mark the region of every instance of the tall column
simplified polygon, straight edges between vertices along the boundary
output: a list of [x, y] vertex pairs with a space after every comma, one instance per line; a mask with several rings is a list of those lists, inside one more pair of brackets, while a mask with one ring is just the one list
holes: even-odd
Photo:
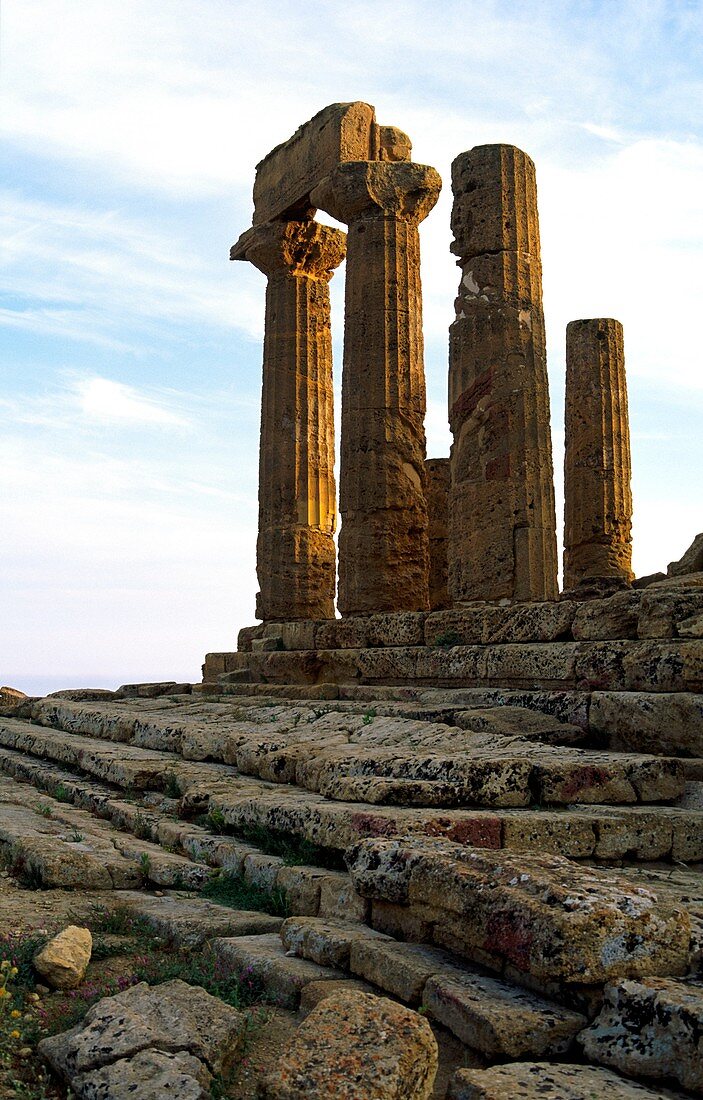
[[312, 221], [266, 223], [245, 232], [231, 251], [232, 259], [246, 259], [267, 275], [259, 479], [259, 530], [257, 542], [257, 572], [260, 588], [256, 614], [267, 622], [334, 617], [336, 496], [334, 476], [334, 438], [329, 283], [333, 271], [345, 257], [345, 234]]
[[450, 327], [449, 416], [452, 436], [448, 566], [450, 595], [453, 601], [513, 599], [532, 600], [557, 598], [556, 530], [535, 170], [530, 157], [509, 145], [486, 145], [461, 154], [452, 164], [454, 252], [462, 272], [454, 324]]
[[435, 169], [412, 163], [351, 162], [339, 165], [311, 194], [312, 203], [348, 225], [340, 480], [339, 608], [343, 615], [428, 608], [428, 521], [425, 494], [425, 392], [418, 225], [435, 205], [442, 183]]
[[571, 321], [566, 331], [565, 485], [564, 590], [570, 590], [585, 584], [604, 591], [629, 584], [634, 576], [631, 567], [631, 529], [632, 507], [629, 426], [622, 325], [611, 317]]

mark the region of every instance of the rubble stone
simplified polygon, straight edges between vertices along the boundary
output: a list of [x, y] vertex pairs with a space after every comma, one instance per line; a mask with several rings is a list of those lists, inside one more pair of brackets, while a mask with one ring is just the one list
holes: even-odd
[[46, 982], [54, 989], [74, 989], [81, 984], [91, 957], [92, 949], [92, 937], [88, 928], [70, 925], [54, 937], [38, 952], [33, 961], [35, 969]]

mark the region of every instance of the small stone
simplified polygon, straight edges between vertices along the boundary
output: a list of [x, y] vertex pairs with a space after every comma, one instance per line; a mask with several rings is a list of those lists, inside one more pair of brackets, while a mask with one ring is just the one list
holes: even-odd
[[84, 977], [92, 952], [92, 936], [88, 929], [70, 925], [51, 940], [34, 958], [34, 967], [51, 987], [57, 989], [73, 989], [80, 985]]

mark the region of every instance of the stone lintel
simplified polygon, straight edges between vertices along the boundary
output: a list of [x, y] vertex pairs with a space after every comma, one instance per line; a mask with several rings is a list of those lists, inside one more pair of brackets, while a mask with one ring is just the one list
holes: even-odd
[[401, 130], [391, 126], [380, 126], [375, 122], [375, 107], [360, 101], [330, 104], [300, 127], [291, 138], [276, 147], [257, 165], [254, 189], [254, 224], [288, 216], [299, 217], [312, 211], [309, 195], [319, 181], [343, 161], [378, 160], [389, 161], [410, 160], [411, 141]]

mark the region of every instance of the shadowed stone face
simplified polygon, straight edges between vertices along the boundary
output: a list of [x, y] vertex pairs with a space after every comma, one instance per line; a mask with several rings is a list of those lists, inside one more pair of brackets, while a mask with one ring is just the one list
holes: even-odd
[[247, 259], [267, 275], [259, 484], [259, 531], [257, 543], [257, 571], [260, 585], [259, 614], [265, 620], [334, 618], [336, 493], [334, 477], [334, 445], [331, 336], [328, 281], [345, 254], [345, 235], [340, 231], [312, 222], [271, 222], [248, 230], [232, 249], [232, 259]]
[[427, 610], [429, 561], [425, 463], [425, 397], [418, 225], [436, 203], [442, 182], [434, 169], [423, 165], [375, 161], [342, 164], [312, 192], [311, 202], [349, 225], [342, 399], [341, 482], [340, 507], [342, 522], [339, 544], [339, 608], [343, 615], [380, 611]]
[[572, 321], [567, 327], [566, 343], [565, 486], [564, 587], [566, 591], [586, 582], [600, 581], [623, 585], [632, 581], [631, 556], [631, 527], [632, 507], [629, 427], [622, 324], [610, 318]]
[[479, 146], [459, 156], [452, 165], [454, 251], [462, 273], [456, 305], [456, 318], [450, 329], [449, 414], [453, 436], [448, 559], [449, 589], [452, 600], [553, 599], [558, 594], [554, 499], [536, 189], [534, 164], [523, 152], [509, 145]]

